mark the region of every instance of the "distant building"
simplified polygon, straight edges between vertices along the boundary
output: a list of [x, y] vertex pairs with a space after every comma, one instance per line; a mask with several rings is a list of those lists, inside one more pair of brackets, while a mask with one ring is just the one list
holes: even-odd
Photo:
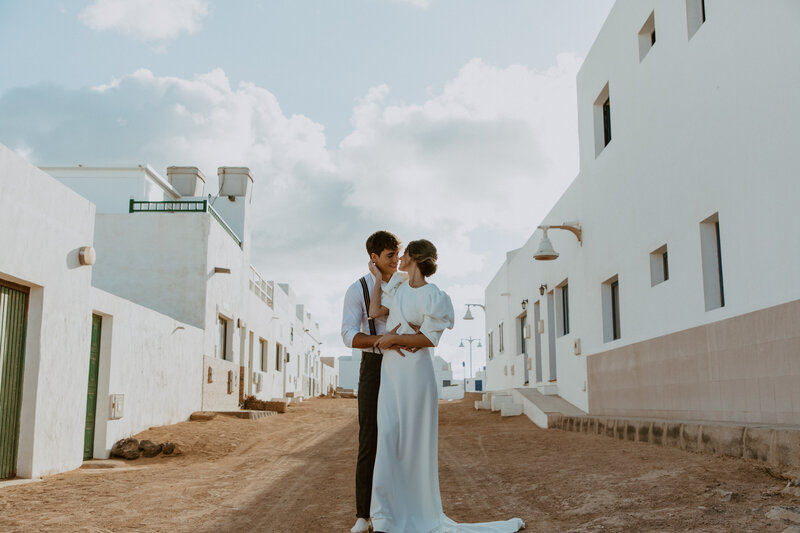
[[579, 227], [580, 233], [551, 228], [546, 234], [559, 257], [551, 261], [534, 260], [534, 254], [550, 255], [541, 228], [520, 248], [511, 252], [485, 291], [488, 388], [536, 387], [544, 394], [556, 394], [590, 414], [771, 424], [800, 424], [800, 293], [797, 206], [800, 201], [797, 122], [800, 118], [800, 70], [793, 67], [800, 44], [796, 2], [621, 0], [615, 4], [577, 76], [580, 172], [540, 225]]

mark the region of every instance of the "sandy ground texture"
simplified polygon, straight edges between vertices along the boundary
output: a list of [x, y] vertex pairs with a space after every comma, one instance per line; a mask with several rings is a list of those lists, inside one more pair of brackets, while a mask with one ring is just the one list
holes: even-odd
[[[288, 413], [253, 421], [224, 416], [149, 429], [137, 437], [178, 442], [184, 451], [179, 457], [142, 458], [125, 464], [136, 469], [82, 469], [46, 478], [43, 482], [0, 488], [0, 531], [173, 532], [347, 532], [354, 521], [354, 470], [357, 442], [356, 399], [315, 399], [291, 406]], [[766, 517], [777, 506], [800, 506], [800, 497], [781, 493], [786, 484], [780, 473], [756, 462], [696, 454], [593, 435], [539, 429], [524, 416], [501, 418], [498, 413], [474, 410], [471, 399], [440, 404], [440, 481], [445, 512], [458, 522], [485, 521], [519, 516], [528, 523], [527, 531], [543, 532], [656, 531], [702, 531], [771, 532], [794, 531], [789, 511], [780, 520]]]

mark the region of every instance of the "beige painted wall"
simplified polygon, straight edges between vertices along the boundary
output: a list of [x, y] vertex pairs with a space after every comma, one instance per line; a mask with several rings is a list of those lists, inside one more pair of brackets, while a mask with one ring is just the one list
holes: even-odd
[[800, 301], [791, 302], [596, 354], [588, 357], [588, 372], [589, 414], [599, 415], [800, 425]]

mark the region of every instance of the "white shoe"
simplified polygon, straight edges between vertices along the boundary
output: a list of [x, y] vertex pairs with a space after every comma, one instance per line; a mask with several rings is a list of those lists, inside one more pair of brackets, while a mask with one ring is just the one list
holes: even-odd
[[362, 518], [358, 518], [355, 524], [351, 529], [351, 533], [368, 533], [370, 529], [369, 523], [366, 519]]

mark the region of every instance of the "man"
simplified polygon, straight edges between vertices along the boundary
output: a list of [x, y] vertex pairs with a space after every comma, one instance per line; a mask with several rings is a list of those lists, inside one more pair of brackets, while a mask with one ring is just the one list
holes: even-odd
[[382, 356], [374, 345], [386, 331], [386, 315], [370, 321], [368, 315], [368, 299], [376, 282], [387, 282], [396, 271], [399, 259], [400, 242], [395, 235], [385, 231], [377, 231], [366, 240], [366, 248], [371, 261], [376, 264], [381, 273], [381, 280], [377, 280], [369, 273], [352, 284], [345, 293], [341, 333], [345, 346], [363, 350], [359, 374], [358, 393], [359, 444], [356, 470], [356, 509], [357, 520], [350, 532], [355, 533], [365, 533], [369, 531], [369, 523], [373, 473], [377, 444], [377, 408]]

